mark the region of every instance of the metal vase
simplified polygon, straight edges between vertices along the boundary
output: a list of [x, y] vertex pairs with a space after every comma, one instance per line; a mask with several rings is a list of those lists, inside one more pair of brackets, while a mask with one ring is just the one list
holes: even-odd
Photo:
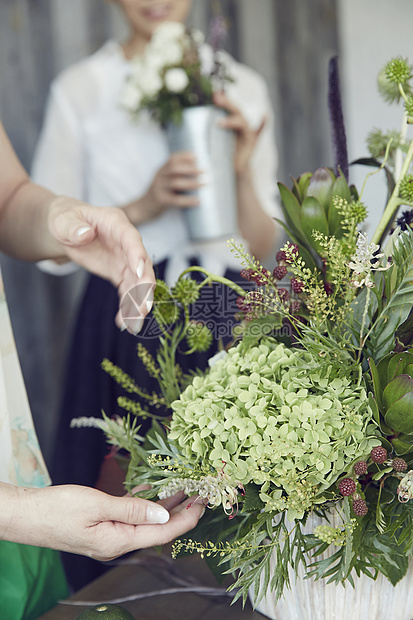
[[233, 235], [238, 230], [236, 191], [234, 165], [235, 134], [231, 131], [218, 126], [218, 120], [226, 116], [226, 111], [213, 105], [192, 107], [184, 110], [182, 124], [178, 125], [171, 123], [166, 126], [166, 132], [170, 153], [185, 150], [193, 152], [197, 159], [197, 166], [205, 172], [205, 185], [190, 193], [196, 195], [200, 205], [183, 210], [191, 240], [210, 240]]

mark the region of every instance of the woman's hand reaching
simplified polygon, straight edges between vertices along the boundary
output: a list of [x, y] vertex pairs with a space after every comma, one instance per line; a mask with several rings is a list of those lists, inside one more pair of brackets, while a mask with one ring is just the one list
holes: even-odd
[[[152, 305], [155, 280], [152, 264], [143, 245], [141, 236], [137, 229], [131, 225], [126, 215], [120, 209], [92, 207], [83, 203], [62, 197], [56, 199], [50, 207], [48, 221], [50, 233], [63, 247], [67, 257], [76, 262], [91, 272], [111, 281], [118, 290], [121, 301], [129, 291], [134, 290], [133, 300], [136, 307], [133, 311], [139, 325], [138, 313], [142, 320], [150, 310]], [[122, 327], [122, 320], [119, 313], [116, 319], [118, 326]], [[140, 284], [139, 296], [136, 288]]]
[[164, 501], [155, 502], [131, 497], [114, 497], [91, 488], [72, 485], [54, 486], [38, 489], [18, 488], [11, 485], [0, 484], [0, 495], [3, 507], [0, 516], [0, 539], [32, 545], [48, 547], [59, 550], [88, 556], [103, 561], [110, 560], [133, 550], [165, 544], [194, 528], [205, 509], [203, 505], [184, 498], [182, 492]]

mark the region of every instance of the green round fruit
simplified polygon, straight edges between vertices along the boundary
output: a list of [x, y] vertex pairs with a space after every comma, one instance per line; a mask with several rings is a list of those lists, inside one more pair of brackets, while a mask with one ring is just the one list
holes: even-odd
[[77, 618], [77, 620], [134, 620], [134, 618], [128, 610], [118, 605], [102, 603], [83, 611]]

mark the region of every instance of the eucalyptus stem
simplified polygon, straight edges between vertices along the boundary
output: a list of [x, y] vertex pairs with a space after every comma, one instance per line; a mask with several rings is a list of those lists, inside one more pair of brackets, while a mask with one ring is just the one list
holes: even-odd
[[408, 172], [413, 156], [413, 140], [412, 140], [405, 158], [400, 175], [396, 183], [395, 187], [372, 239], [373, 243], [379, 244], [380, 240], [388, 225], [395, 215], [400, 205], [405, 203], [399, 196], [399, 189], [401, 181]]
[[363, 334], [367, 316], [369, 306], [371, 290], [368, 286], [367, 288], [366, 295], [366, 300], [363, 314], [361, 327], [360, 330], [360, 358], [361, 356], [362, 350], [365, 343], [365, 338], [363, 341]]

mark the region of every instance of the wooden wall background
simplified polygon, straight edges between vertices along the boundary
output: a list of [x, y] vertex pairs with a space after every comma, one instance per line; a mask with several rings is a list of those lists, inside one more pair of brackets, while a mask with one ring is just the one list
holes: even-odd
[[[332, 163], [327, 105], [327, 69], [329, 58], [339, 52], [336, 0], [222, 0], [221, 4], [232, 25], [226, 47], [239, 60], [255, 68], [267, 79], [276, 115], [276, 136], [280, 157], [279, 178], [288, 184], [290, 175]], [[32, 156], [41, 125], [44, 106], [50, 82], [60, 70], [94, 51], [109, 37], [122, 38], [125, 34], [125, 27], [116, 8], [101, 0], [0, 0], [0, 117], [23, 164], [30, 170]], [[83, 273], [59, 279], [42, 273], [34, 266], [2, 256], [1, 261], [17, 345], [39, 438], [47, 461], [50, 457], [55, 435], [60, 384], [71, 323], [83, 284]], [[190, 22], [206, 31], [214, 0], [195, 0]]]

